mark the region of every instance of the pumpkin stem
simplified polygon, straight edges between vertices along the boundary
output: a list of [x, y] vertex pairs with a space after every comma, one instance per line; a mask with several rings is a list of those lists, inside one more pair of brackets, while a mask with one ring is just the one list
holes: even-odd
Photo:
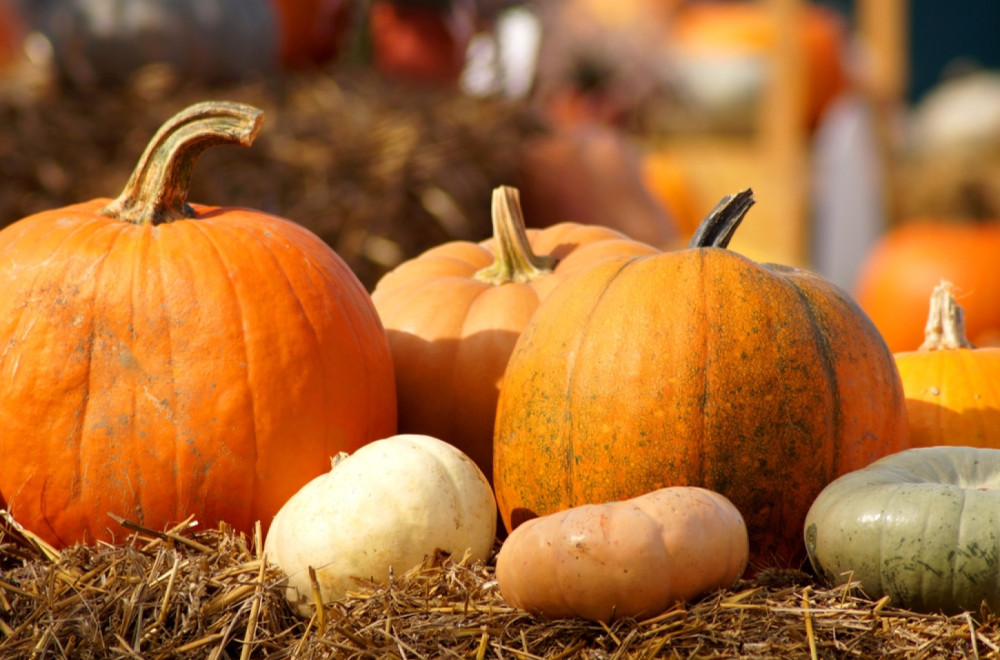
[[958, 304], [952, 292], [953, 286], [951, 282], [942, 280], [940, 284], [934, 288], [930, 300], [930, 309], [925, 331], [925, 340], [918, 350], [931, 350], [969, 348], [975, 348], [966, 337], [963, 308]]
[[187, 201], [192, 170], [196, 159], [209, 147], [224, 144], [251, 145], [259, 132], [264, 111], [246, 104], [222, 101], [206, 101], [188, 107], [167, 120], [153, 136], [121, 194], [101, 210], [104, 215], [135, 224], [156, 224], [193, 217], [194, 213]]
[[520, 202], [518, 189], [508, 186], [501, 186], [494, 189], [492, 197], [492, 217], [495, 246], [495, 257], [492, 264], [476, 272], [473, 277], [477, 280], [496, 285], [515, 282], [520, 283], [529, 282], [551, 272], [555, 265], [555, 258], [549, 255], [537, 255], [533, 253], [528, 238]]
[[752, 190], [748, 188], [738, 193], [724, 197], [709, 213], [701, 222], [692, 237], [688, 245], [689, 248], [711, 247], [726, 248], [749, 209], [755, 202]]

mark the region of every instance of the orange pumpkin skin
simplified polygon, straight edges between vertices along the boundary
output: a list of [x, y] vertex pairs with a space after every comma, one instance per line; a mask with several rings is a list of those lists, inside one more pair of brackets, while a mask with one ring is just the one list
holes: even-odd
[[[476, 275], [496, 264], [499, 251], [497, 238], [509, 243], [512, 226], [495, 225], [497, 236], [483, 242], [455, 241], [437, 246], [391, 271], [376, 284], [372, 297], [388, 336], [394, 360], [400, 432], [431, 435], [451, 443], [469, 456], [492, 482], [493, 458], [493, 430], [500, 382], [516, 339], [543, 299], [563, 280], [612, 255], [656, 254], [655, 249], [602, 226], [561, 223], [542, 230], [524, 230], [516, 205], [514, 222], [521, 225], [527, 245], [508, 265], [513, 270], [496, 279]], [[555, 265], [529, 273], [523, 252], [527, 247], [534, 253], [554, 257]], [[494, 192], [494, 220], [501, 211], [496, 204], [517, 203], [517, 190], [503, 186]]]
[[501, 515], [509, 530], [525, 520], [582, 504], [625, 499], [668, 486], [700, 486], [729, 497], [746, 519], [753, 563], [796, 564], [804, 555], [800, 529], [811, 500], [835, 477], [907, 446], [906, 414], [901, 384], [890, 352], [869, 319], [842, 290], [811, 272], [778, 265], [761, 265], [725, 249], [701, 247], [652, 256], [606, 260], [553, 292], [526, 327], [511, 357], [500, 392], [495, 438], [494, 483]]
[[966, 340], [962, 308], [956, 303], [950, 282], [944, 282], [933, 291], [924, 343], [919, 349], [895, 354], [895, 360], [902, 380], [908, 412], [911, 447], [926, 447], [946, 445], [988, 448], [1000, 448], [1000, 389], [996, 386], [1000, 377], [1000, 347], [977, 348]]
[[859, 270], [853, 296], [872, 319], [894, 353], [917, 350], [924, 338], [919, 320], [927, 317], [929, 292], [943, 279], [953, 283], [958, 297], [966, 311], [966, 332], [970, 341], [977, 346], [1000, 345], [1000, 276], [995, 266], [996, 255], [1000, 253], [1000, 222], [948, 223], [926, 220], [905, 224], [889, 232], [870, 251]]
[[320, 238], [293, 222], [252, 210], [193, 205], [188, 216], [163, 223], [121, 221], [102, 212], [110, 200], [99, 199], [26, 217], [0, 231], [0, 446], [0, 494], [21, 524], [56, 546], [110, 539], [121, 532], [108, 512], [158, 530], [191, 516], [208, 529], [223, 521], [248, 534], [259, 520], [265, 530], [282, 504], [306, 482], [329, 469], [330, 456], [395, 433], [395, 399], [389, 346], [366, 291], [344, 262]]

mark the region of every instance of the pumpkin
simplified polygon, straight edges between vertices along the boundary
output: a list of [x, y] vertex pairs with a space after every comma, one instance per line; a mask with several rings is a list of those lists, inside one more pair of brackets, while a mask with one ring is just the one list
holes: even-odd
[[439, 549], [461, 558], [467, 553], [470, 561], [485, 561], [492, 548], [496, 529], [496, 507], [493, 493], [483, 474], [468, 457], [448, 443], [429, 436], [402, 434], [373, 442], [352, 453], [335, 459], [331, 469], [303, 486], [278, 510], [265, 541], [264, 555], [288, 575], [287, 596], [304, 616], [309, 616], [313, 599], [309, 568], [313, 568], [322, 604], [342, 599], [361, 579], [387, 583], [391, 569], [401, 573], [414, 567]]
[[833, 585], [855, 579], [867, 595], [876, 600], [888, 595], [891, 604], [915, 611], [954, 613], [964, 610], [978, 611], [983, 602], [995, 612], [1000, 609], [1000, 449], [943, 446], [910, 449], [878, 460], [866, 468], [846, 474], [827, 486], [816, 498], [807, 515], [804, 530], [809, 559], [817, 574]]
[[0, 74], [5, 74], [13, 66], [24, 58], [23, 47], [23, 41], [25, 37], [26, 29], [21, 9], [15, 0], [0, 0]]
[[873, 324], [844, 291], [812, 272], [782, 265], [757, 263], [725, 248], [753, 199], [745, 190], [711, 213], [692, 238], [690, 248], [653, 255], [607, 259], [561, 285], [541, 304], [515, 345], [500, 389], [494, 445], [494, 484], [504, 524], [512, 531], [527, 519], [583, 504], [625, 499], [668, 486], [699, 486], [721, 493], [735, 504], [746, 520], [754, 563], [792, 564], [805, 557], [799, 535], [810, 501], [835, 477], [907, 446], [906, 412], [901, 384], [892, 356]]
[[207, 101], [178, 112], [155, 134], [121, 195], [115, 200], [101, 198], [29, 216], [0, 230], [0, 471], [0, 493], [17, 520], [54, 546], [113, 539], [108, 512], [156, 530], [193, 516], [205, 527], [224, 521], [248, 534], [259, 520], [265, 529], [281, 505], [302, 485], [328, 468], [330, 456], [395, 432], [395, 393], [389, 344], [367, 292], [342, 259], [315, 235], [291, 221], [254, 210], [189, 204], [186, 198], [194, 161], [203, 150], [217, 144], [250, 144], [260, 129], [262, 111], [243, 104]]
[[687, 171], [681, 158], [666, 150], [651, 150], [641, 155], [639, 164], [641, 180], [656, 202], [664, 208], [670, 217], [674, 219], [679, 236], [686, 240], [690, 239], [705, 214], [710, 208], [702, 206], [700, 196], [696, 190], [692, 174]]
[[518, 169], [521, 200], [529, 226], [542, 227], [567, 221], [611, 227], [636, 240], [664, 249], [676, 247], [682, 229], [669, 208], [662, 207], [645, 183], [641, 153], [635, 144], [619, 130], [606, 125], [590, 123], [582, 125], [557, 127], [550, 132], [533, 136], [522, 145]]
[[925, 319], [928, 311], [928, 292], [943, 279], [952, 282], [966, 312], [966, 330], [969, 341], [979, 346], [1000, 344], [1000, 286], [1000, 278], [995, 267], [995, 255], [1000, 253], [1000, 221], [948, 222], [927, 219], [905, 223], [891, 230], [872, 247], [860, 266], [853, 289], [854, 297], [875, 323], [894, 353], [917, 350], [924, 339], [920, 324], [914, 319]]
[[622, 618], [647, 619], [660, 614], [678, 602], [690, 601], [715, 589], [731, 587], [743, 574], [748, 560], [748, 538], [744, 520], [732, 503], [717, 493], [694, 487], [667, 487], [626, 501], [583, 505], [526, 521], [503, 542], [496, 559], [496, 577], [500, 593], [509, 604], [547, 618], [579, 617], [606, 622]]
[[[686, 3], [674, 14], [667, 37], [670, 61], [677, 90], [703, 116], [724, 125], [746, 127], [754, 125], [760, 100], [767, 83], [770, 60], [781, 34], [771, 6], [766, 2], [729, 0]], [[847, 79], [843, 60], [846, 52], [847, 29], [843, 17], [834, 10], [815, 3], [800, 3], [791, 30], [801, 55], [801, 77], [805, 88], [801, 114], [803, 126], [815, 126], [827, 106], [845, 87]]]
[[348, 29], [353, 19], [354, 3], [349, 0], [271, 0], [279, 25], [279, 57], [284, 66], [294, 69], [309, 68], [324, 64], [336, 56], [344, 45]]
[[907, 404], [911, 446], [916, 447], [947, 445], [1000, 448], [1000, 393], [996, 386], [1000, 371], [1000, 347], [975, 348], [965, 337], [963, 308], [956, 303], [950, 282], [945, 281], [935, 287], [930, 300], [930, 310], [925, 332], [925, 341], [917, 351], [896, 353], [895, 358], [902, 381]]
[[492, 212], [494, 237], [481, 243], [457, 240], [433, 248], [387, 273], [376, 285], [371, 296], [388, 336], [395, 365], [399, 432], [428, 434], [448, 441], [470, 456], [485, 474], [492, 480], [493, 429], [500, 381], [517, 337], [539, 304], [559, 282], [609, 256], [623, 254], [653, 254], [656, 250], [604, 227], [563, 222], [543, 230], [525, 230], [517, 189], [502, 185], [493, 191]]
[[32, 0], [21, 4], [29, 27], [45, 35], [52, 44], [55, 68], [64, 79], [80, 87], [122, 85], [144, 64], [169, 63], [181, 78], [215, 82], [242, 80], [274, 72], [278, 61], [279, 40], [271, 0], [102, 0]]
[[436, 0], [372, 0], [368, 7], [368, 23], [374, 68], [386, 77], [436, 85], [452, 85], [457, 83], [465, 64], [467, 48], [474, 32], [474, 14], [467, 3]]

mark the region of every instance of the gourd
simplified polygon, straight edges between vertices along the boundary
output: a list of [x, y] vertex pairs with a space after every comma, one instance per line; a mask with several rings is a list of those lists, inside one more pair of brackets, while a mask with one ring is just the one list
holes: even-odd
[[101, 198], [28, 216], [0, 230], [0, 498], [23, 525], [53, 545], [114, 540], [109, 513], [157, 530], [192, 516], [205, 528], [224, 522], [248, 534], [260, 520], [265, 530], [276, 511], [299, 487], [328, 468], [329, 457], [395, 432], [396, 403], [389, 343], [366, 290], [344, 261], [314, 234], [291, 221], [255, 210], [190, 204], [186, 201], [194, 161], [205, 149], [222, 144], [250, 144], [261, 128], [262, 111], [243, 104], [205, 101], [178, 112], [153, 137], [121, 195], [115, 200]]
[[286, 595], [303, 615], [309, 616], [313, 599], [309, 569], [313, 568], [323, 604], [344, 598], [361, 581], [387, 582], [393, 569], [398, 575], [412, 568], [440, 548], [460, 560], [467, 552], [469, 561], [484, 561], [493, 547], [496, 528], [496, 507], [493, 493], [483, 474], [468, 457], [451, 445], [430, 436], [402, 434], [370, 443], [352, 454], [335, 459], [331, 470], [307, 483], [284, 504], [275, 517], [265, 541], [264, 554], [288, 575]]
[[994, 266], [996, 254], [1000, 253], [1000, 222], [993, 220], [965, 222], [925, 219], [905, 223], [891, 230], [872, 247], [861, 264], [853, 290], [854, 297], [875, 323], [892, 351], [896, 353], [916, 350], [924, 339], [918, 319], [926, 318], [928, 307], [928, 292], [943, 279], [952, 282], [966, 312], [966, 334], [974, 345], [983, 346], [1000, 344], [1000, 307], [995, 302], [1000, 299], [1000, 279]]
[[908, 413], [911, 447], [947, 445], [1000, 448], [1000, 390], [996, 385], [1000, 380], [1000, 347], [975, 348], [966, 338], [963, 308], [955, 300], [952, 283], [945, 281], [936, 286], [930, 298], [930, 310], [925, 331], [925, 340], [918, 350], [898, 353], [895, 358], [903, 385]]
[[470, 456], [491, 481], [492, 477], [493, 430], [499, 386], [515, 341], [538, 305], [558, 283], [611, 255], [656, 253], [653, 248], [604, 227], [564, 222], [543, 230], [525, 230], [517, 189], [503, 185], [494, 190], [492, 204], [494, 237], [484, 242], [454, 241], [433, 248], [395, 268], [377, 283], [371, 296], [388, 335], [394, 361], [398, 399], [400, 432], [423, 433], [448, 441]]
[[854, 579], [869, 598], [879, 599], [887, 595], [891, 604], [916, 611], [953, 614], [965, 610], [977, 612], [983, 603], [996, 612], [1000, 604], [1000, 449], [943, 446], [910, 449], [883, 458], [862, 469], [846, 474], [823, 489], [810, 508], [803, 528], [810, 562], [818, 575], [829, 583], [840, 584]]
[[699, 486], [721, 493], [735, 504], [747, 522], [753, 564], [794, 564], [805, 557], [799, 535], [808, 506], [823, 487], [839, 475], [906, 447], [908, 433], [903, 391], [892, 355], [872, 323], [845, 292], [813, 272], [782, 265], [760, 264], [724, 248], [753, 200], [749, 190], [729, 198], [704, 221], [687, 249], [646, 256], [609, 258], [557, 288], [536, 312], [515, 345], [500, 391], [494, 440], [494, 483], [500, 512], [509, 531], [531, 518], [582, 504], [625, 499], [668, 486]]
[[529, 520], [514, 530], [504, 542], [496, 558], [496, 576], [500, 592], [509, 604], [548, 618], [579, 617], [606, 622], [625, 617], [644, 619], [656, 616], [678, 602], [690, 601], [715, 589], [731, 587], [743, 574], [748, 560], [748, 539], [744, 519], [730, 501], [715, 492], [693, 487], [664, 488], [626, 501], [583, 505]]

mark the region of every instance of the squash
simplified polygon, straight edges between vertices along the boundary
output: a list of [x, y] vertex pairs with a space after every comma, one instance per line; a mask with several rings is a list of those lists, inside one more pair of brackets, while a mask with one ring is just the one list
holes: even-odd
[[842, 476], [822, 490], [807, 514], [804, 529], [806, 546], [811, 564], [819, 576], [834, 585], [855, 579], [868, 596], [876, 600], [888, 595], [890, 604], [916, 611], [953, 614], [965, 610], [978, 611], [983, 603], [996, 613], [1000, 607], [1000, 449], [943, 446], [911, 449], [882, 458], [865, 468]]
[[907, 222], [889, 231], [870, 249], [859, 269], [853, 289], [853, 296], [871, 318], [894, 353], [917, 350], [924, 339], [918, 319], [926, 318], [928, 307], [928, 292], [943, 279], [952, 282], [966, 312], [966, 330], [969, 340], [977, 346], [1000, 345], [1000, 287], [1000, 276], [995, 266], [996, 255], [1000, 252], [1000, 221], [965, 222], [926, 219]]
[[908, 412], [911, 446], [916, 447], [947, 445], [1000, 448], [1000, 390], [996, 385], [1000, 376], [1000, 347], [975, 348], [965, 337], [963, 308], [956, 303], [950, 282], [945, 281], [935, 287], [930, 300], [930, 311], [925, 331], [925, 341], [917, 351], [896, 353], [895, 358], [903, 385]]
[[115, 200], [101, 198], [29, 216], [0, 230], [0, 471], [0, 498], [24, 526], [55, 546], [115, 539], [108, 512], [157, 530], [192, 517], [209, 528], [223, 521], [249, 535], [260, 520], [265, 528], [282, 504], [302, 485], [327, 469], [330, 456], [395, 432], [396, 406], [391, 356], [387, 339], [367, 292], [342, 259], [314, 234], [290, 221], [255, 210], [187, 204], [187, 194], [194, 161], [202, 151], [217, 144], [250, 144], [260, 129], [262, 111], [243, 104], [207, 101], [178, 112], [155, 134], [121, 195]]
[[907, 446], [907, 423], [902, 387], [892, 356], [875, 327], [844, 291], [814, 273], [782, 265], [760, 264], [724, 248], [753, 200], [749, 190], [729, 198], [704, 221], [688, 249], [654, 255], [607, 259], [556, 288], [536, 312], [515, 345], [500, 389], [494, 447], [494, 484], [502, 517], [509, 531], [531, 518], [582, 504], [626, 499], [667, 486], [699, 486], [721, 493], [735, 504], [747, 521], [753, 563], [793, 565], [805, 556], [800, 537], [802, 521], [813, 498], [835, 477]]
[[496, 507], [493, 493], [483, 474], [467, 456], [449, 444], [429, 436], [403, 434], [373, 442], [350, 454], [336, 458], [331, 469], [303, 486], [278, 510], [265, 540], [264, 555], [288, 575], [286, 595], [304, 616], [309, 616], [314, 602], [309, 569], [313, 568], [320, 593], [320, 602], [325, 604], [344, 598], [360, 579], [386, 583], [394, 569], [399, 574], [416, 566], [439, 549], [461, 558], [467, 553], [470, 561], [485, 561], [492, 548], [496, 529]]
[[561, 223], [543, 230], [525, 230], [517, 189], [504, 186], [494, 189], [492, 207], [494, 237], [481, 243], [454, 241], [433, 248], [384, 275], [376, 285], [371, 296], [388, 335], [395, 366], [400, 432], [429, 434], [453, 444], [474, 460], [492, 482], [493, 429], [500, 381], [517, 337], [539, 304], [560, 281], [612, 255], [653, 254], [656, 250], [605, 227]]
[[748, 559], [748, 539], [744, 519], [730, 501], [717, 493], [694, 487], [664, 488], [632, 499], [618, 502], [584, 505], [526, 521], [506, 538], [496, 558], [496, 577], [500, 593], [509, 604], [548, 618], [578, 617], [607, 622], [622, 618], [648, 619], [661, 613], [676, 603], [690, 601], [715, 589], [729, 588], [743, 575]]

